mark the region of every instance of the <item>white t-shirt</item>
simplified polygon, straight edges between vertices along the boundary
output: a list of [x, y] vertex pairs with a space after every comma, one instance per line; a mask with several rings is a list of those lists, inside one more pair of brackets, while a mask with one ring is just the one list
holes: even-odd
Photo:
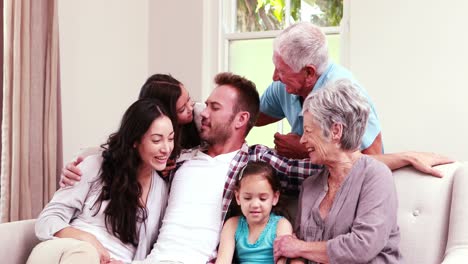
[[156, 263], [160, 261], [177, 261], [185, 263], [206, 263], [218, 244], [222, 224], [221, 220], [223, 191], [229, 168], [230, 163], [238, 151], [212, 157], [198, 150], [191, 160], [185, 162], [177, 171], [172, 182], [169, 197], [168, 204], [158, 239], [151, 253], [144, 263]]

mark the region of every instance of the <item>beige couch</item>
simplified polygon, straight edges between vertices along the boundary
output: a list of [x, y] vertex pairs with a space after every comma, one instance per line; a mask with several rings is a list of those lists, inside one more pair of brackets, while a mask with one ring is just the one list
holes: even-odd
[[[468, 263], [468, 163], [456, 163], [437, 167], [446, 175], [441, 179], [422, 174], [411, 168], [404, 168], [394, 172], [399, 198], [399, 225], [401, 229], [401, 249], [405, 259], [405, 263], [412, 264], [427, 264], [438, 263], [451, 264], [455, 263], [459, 264]], [[34, 235], [34, 220], [0, 224], [0, 263], [25, 263], [28, 255], [31, 250], [38, 241]]]

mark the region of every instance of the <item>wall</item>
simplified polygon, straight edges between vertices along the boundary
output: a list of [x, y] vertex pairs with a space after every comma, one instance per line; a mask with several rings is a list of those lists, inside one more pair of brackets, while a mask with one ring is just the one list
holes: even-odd
[[97, 146], [104, 142], [109, 134], [117, 128], [123, 113], [131, 103], [136, 99], [141, 85], [148, 75], [148, 2], [143, 0], [135, 1], [105, 1], [81, 0], [79, 1], [59, 1], [59, 15], [62, 104], [63, 118], [63, 139], [64, 159], [65, 163], [71, 160], [81, 147]]
[[[212, 88], [212, 78], [219, 69], [221, 59], [214, 56], [223, 44], [218, 39], [218, 1], [183, 1], [184, 9], [174, 1], [126, 1], [81, 1], [59, 1], [64, 143], [64, 160], [68, 162], [81, 147], [98, 145], [116, 128], [123, 112], [136, 97], [140, 87], [149, 74], [160, 72], [170, 73], [184, 82], [196, 100], [204, 100]], [[468, 107], [464, 107], [463, 102], [468, 96], [466, 86], [468, 36], [464, 32], [463, 13], [468, 7], [468, 2], [457, 0], [442, 4], [434, 0], [390, 1], [361, 0], [350, 2], [350, 17], [349, 66], [370, 92], [377, 106], [382, 123], [386, 151], [419, 150], [440, 152], [458, 159], [468, 160], [467, 139], [464, 135], [468, 134]]]
[[349, 66], [368, 90], [375, 101], [383, 127], [383, 135], [386, 151], [419, 150], [432, 151], [448, 155], [457, 159], [468, 160], [468, 97], [468, 34], [466, 34], [466, 10], [468, 10], [468, 1], [456, 0], [443, 2], [432, 0], [400, 0], [390, 1], [362, 0], [360, 1], [350, 1], [350, 27]]
[[202, 6], [196, 1], [184, 1], [184, 8], [180, 8], [180, 1], [149, 1], [149, 58], [150, 56], [149, 65], [150, 73], [169, 73], [182, 82], [190, 92], [192, 97], [200, 97], [198, 92], [201, 88], [201, 75], [202, 77], [201, 65], [194, 66], [189, 62], [196, 61], [201, 61], [201, 35], [199, 33], [202, 23], [202, 19], [200, 15]]
[[60, 44], [63, 111], [63, 125], [64, 159], [65, 163], [73, 159], [80, 148], [99, 145], [116, 129], [124, 111], [137, 97], [139, 89], [149, 75], [156, 73], [169, 73], [184, 83], [195, 100], [203, 101], [211, 91], [214, 74], [218, 72], [218, 59], [216, 55], [218, 51], [218, 2], [209, 0], [197, 1], [169, 1], [158, 0], [144, 1], [123, 0], [118, 2], [106, 0], [96, 1], [83, 0], [79, 1], [59, 1]]
[[219, 1], [204, 0], [200, 1], [149, 1], [149, 73], [169, 73], [182, 82], [189, 91], [193, 99], [200, 101], [204, 101], [209, 94], [213, 85], [213, 77], [218, 71], [217, 48], [218, 42], [218, 15]]

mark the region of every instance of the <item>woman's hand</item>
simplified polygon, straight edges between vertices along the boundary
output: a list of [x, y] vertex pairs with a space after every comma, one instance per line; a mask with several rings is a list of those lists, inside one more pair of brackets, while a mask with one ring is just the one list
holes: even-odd
[[169, 175], [170, 171], [174, 169], [176, 167], [176, 163], [174, 159], [168, 159], [166, 166], [166, 168], [162, 171], [160, 172], [161, 176], [165, 177]]
[[111, 259], [110, 260], [110, 261], [106, 263], [109, 264], [126, 264], [123, 262], [119, 260]]
[[111, 260], [110, 255], [106, 248], [97, 240], [95, 236], [89, 233], [87, 233], [83, 238], [82, 240], [87, 242], [93, 245], [96, 249], [98, 253], [100, 259], [100, 263], [103, 264], [109, 263]]
[[91, 244], [97, 251], [100, 259], [100, 264], [104, 264], [110, 261], [110, 255], [106, 248], [100, 243], [94, 235], [85, 231], [80, 230], [73, 227], [67, 227], [62, 229], [54, 234], [55, 237], [64, 238], [71, 238], [87, 242]]
[[105, 264], [111, 261], [110, 255], [106, 248], [96, 239], [96, 237], [90, 234], [89, 235], [88, 237], [87, 235], [85, 239], [84, 237], [84, 241], [91, 243], [93, 246], [97, 251], [99, 255], [99, 258], [101, 262], [101, 264]]
[[295, 258], [301, 257], [299, 254], [300, 252], [302, 241], [297, 238], [293, 235], [284, 235], [276, 238], [274, 242], [274, 257], [276, 262], [280, 257]]

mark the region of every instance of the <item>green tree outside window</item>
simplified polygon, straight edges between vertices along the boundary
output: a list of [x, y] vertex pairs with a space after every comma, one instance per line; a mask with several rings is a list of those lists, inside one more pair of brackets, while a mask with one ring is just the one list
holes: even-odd
[[341, 20], [343, 12], [343, 0], [289, 0], [290, 5], [289, 12], [291, 14], [286, 14], [287, 10], [285, 0], [237, 0], [237, 32], [252, 32], [259, 31], [280, 30], [285, 28], [287, 18], [292, 23], [303, 21], [309, 21], [319, 26], [326, 27], [338, 26]]

